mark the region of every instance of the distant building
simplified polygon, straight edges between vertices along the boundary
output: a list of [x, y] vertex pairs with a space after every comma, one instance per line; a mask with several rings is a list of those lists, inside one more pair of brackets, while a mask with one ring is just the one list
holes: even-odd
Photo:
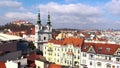
[[24, 20], [20, 20], [12, 22], [12, 24], [19, 25], [19, 26], [24, 25], [30, 26], [34, 24], [31, 24], [33, 23], [27, 22]]
[[44, 27], [41, 23], [40, 14], [40, 12], [38, 13], [38, 17], [37, 24], [35, 26], [35, 44], [36, 48], [39, 48], [42, 52], [42, 47], [43, 43], [48, 42], [48, 39], [49, 41], [52, 37], [52, 27], [50, 19], [50, 14], [48, 14], [48, 18], [47, 23]]

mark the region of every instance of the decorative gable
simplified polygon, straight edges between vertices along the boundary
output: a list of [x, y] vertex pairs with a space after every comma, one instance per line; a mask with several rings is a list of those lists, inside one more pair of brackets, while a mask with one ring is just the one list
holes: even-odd
[[114, 54], [115, 55], [116, 55], [120, 56], [120, 48], [118, 48]]
[[90, 47], [87, 52], [91, 53], [95, 53], [95, 51], [93, 47], [94, 46], [90, 46]]

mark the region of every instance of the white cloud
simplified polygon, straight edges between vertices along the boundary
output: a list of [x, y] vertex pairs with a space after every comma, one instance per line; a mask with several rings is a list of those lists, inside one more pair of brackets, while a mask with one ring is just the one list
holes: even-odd
[[0, 7], [5, 7], [3, 6], [15, 8], [21, 7], [22, 3], [20, 2], [9, 0], [3, 0], [1, 1], [0, 2]]
[[[109, 28], [118, 28], [117, 25], [118, 25], [120, 21], [118, 21], [120, 20], [116, 21], [103, 17], [105, 16], [104, 9], [102, 9], [102, 6], [98, 6], [92, 6], [85, 4], [80, 3], [74, 4], [60, 4], [52, 2], [51, 3], [45, 4], [41, 4], [37, 6], [33, 6], [38, 8], [40, 9], [42, 22], [44, 24], [46, 24], [47, 16], [48, 11], [50, 11], [51, 19], [52, 24], [54, 28], [74, 28], [87, 29], [85, 28], [89, 29], [93, 29], [96, 28], [94, 29]], [[8, 12], [4, 15], [4, 19], [2, 18], [1, 17], [0, 21], [2, 20], [3, 22], [8, 21], [12, 21], [16, 19], [18, 20], [21, 19], [27, 20], [33, 23], [35, 23], [36, 19], [37, 19], [37, 15], [31, 12], [28, 11], [30, 10], [26, 10], [24, 13], [24, 11], [20, 12]], [[111, 3], [114, 1], [112, 1], [104, 5], [103, 6], [107, 6], [110, 5], [111, 5], [111, 7], [109, 6], [109, 9], [112, 7]], [[114, 8], [114, 12], [118, 14], [120, 12], [117, 12], [119, 8], [115, 7], [117, 8]], [[25, 8], [23, 7], [18, 8], [22, 10]], [[112, 11], [108, 11], [112, 13], [113, 13]], [[106, 7], [105, 9], [107, 9]], [[111, 10], [113, 10], [112, 8]], [[32, 9], [31, 11], [33, 11]], [[4, 20], [6, 21], [3, 21]]]
[[109, 10], [107, 11], [114, 15], [119, 15], [120, 17], [120, 0], [112, 0], [105, 5], [107, 10]]
[[70, 13], [74, 14], [85, 15], [89, 16], [90, 15], [100, 15], [101, 13], [101, 9], [100, 11], [98, 7], [93, 7], [88, 5], [80, 4], [82, 3], [74, 4], [61, 4], [63, 5], [55, 3], [51, 2], [52, 3], [49, 3], [45, 5], [39, 5], [39, 8], [44, 11], [49, 11], [58, 13], [67, 14], [72, 14]]
[[11, 22], [15, 20], [20, 20], [20, 19], [28, 21], [34, 23], [37, 18], [36, 14], [34, 14], [30, 12], [10, 12], [6, 13], [4, 17], [10, 21]]
[[[46, 17], [47, 12], [50, 11], [51, 13], [51, 15], [52, 19], [51, 17], [54, 27], [58, 26], [56, 27], [61, 27], [60, 24], [63, 25], [64, 22], [64, 24], [68, 24], [69, 27], [73, 26], [72, 25], [80, 24], [80, 25], [89, 23], [93, 24], [91, 23], [97, 23], [104, 22], [104, 19], [101, 18], [102, 14], [103, 16], [103, 11], [98, 7], [94, 7], [92, 6], [79, 3], [75, 4], [59, 4], [51, 2], [52, 3], [45, 4], [45, 5], [43, 4], [38, 6], [38, 9], [39, 7], [41, 11], [41, 15]], [[75, 27], [74, 25], [73, 29]], [[62, 26], [63, 27], [66, 25]], [[70, 24], [71, 26], [69, 26]], [[80, 28], [79, 26], [78, 28]]]

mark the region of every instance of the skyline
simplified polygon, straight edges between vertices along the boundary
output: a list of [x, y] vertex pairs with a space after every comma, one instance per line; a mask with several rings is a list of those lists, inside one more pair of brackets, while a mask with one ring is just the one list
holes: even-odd
[[40, 9], [42, 24], [46, 24], [47, 20], [47, 16], [48, 12], [50, 12], [52, 25], [53, 25], [53, 28], [67, 28], [84, 29], [119, 29], [120, 21], [120, 7], [119, 9], [120, 4], [120, 0], [59, 0], [50, 0], [52, 1], [46, 0], [12, 0], [0, 0], [0, 25], [5, 25], [3, 24], [8, 23], [17, 20], [24, 20], [34, 23], [32, 24], [36, 24], [37, 14]]

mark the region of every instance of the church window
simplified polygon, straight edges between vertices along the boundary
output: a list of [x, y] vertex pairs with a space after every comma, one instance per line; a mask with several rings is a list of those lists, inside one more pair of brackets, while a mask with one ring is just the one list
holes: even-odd
[[44, 40], [46, 40], [46, 37], [44, 37]]

